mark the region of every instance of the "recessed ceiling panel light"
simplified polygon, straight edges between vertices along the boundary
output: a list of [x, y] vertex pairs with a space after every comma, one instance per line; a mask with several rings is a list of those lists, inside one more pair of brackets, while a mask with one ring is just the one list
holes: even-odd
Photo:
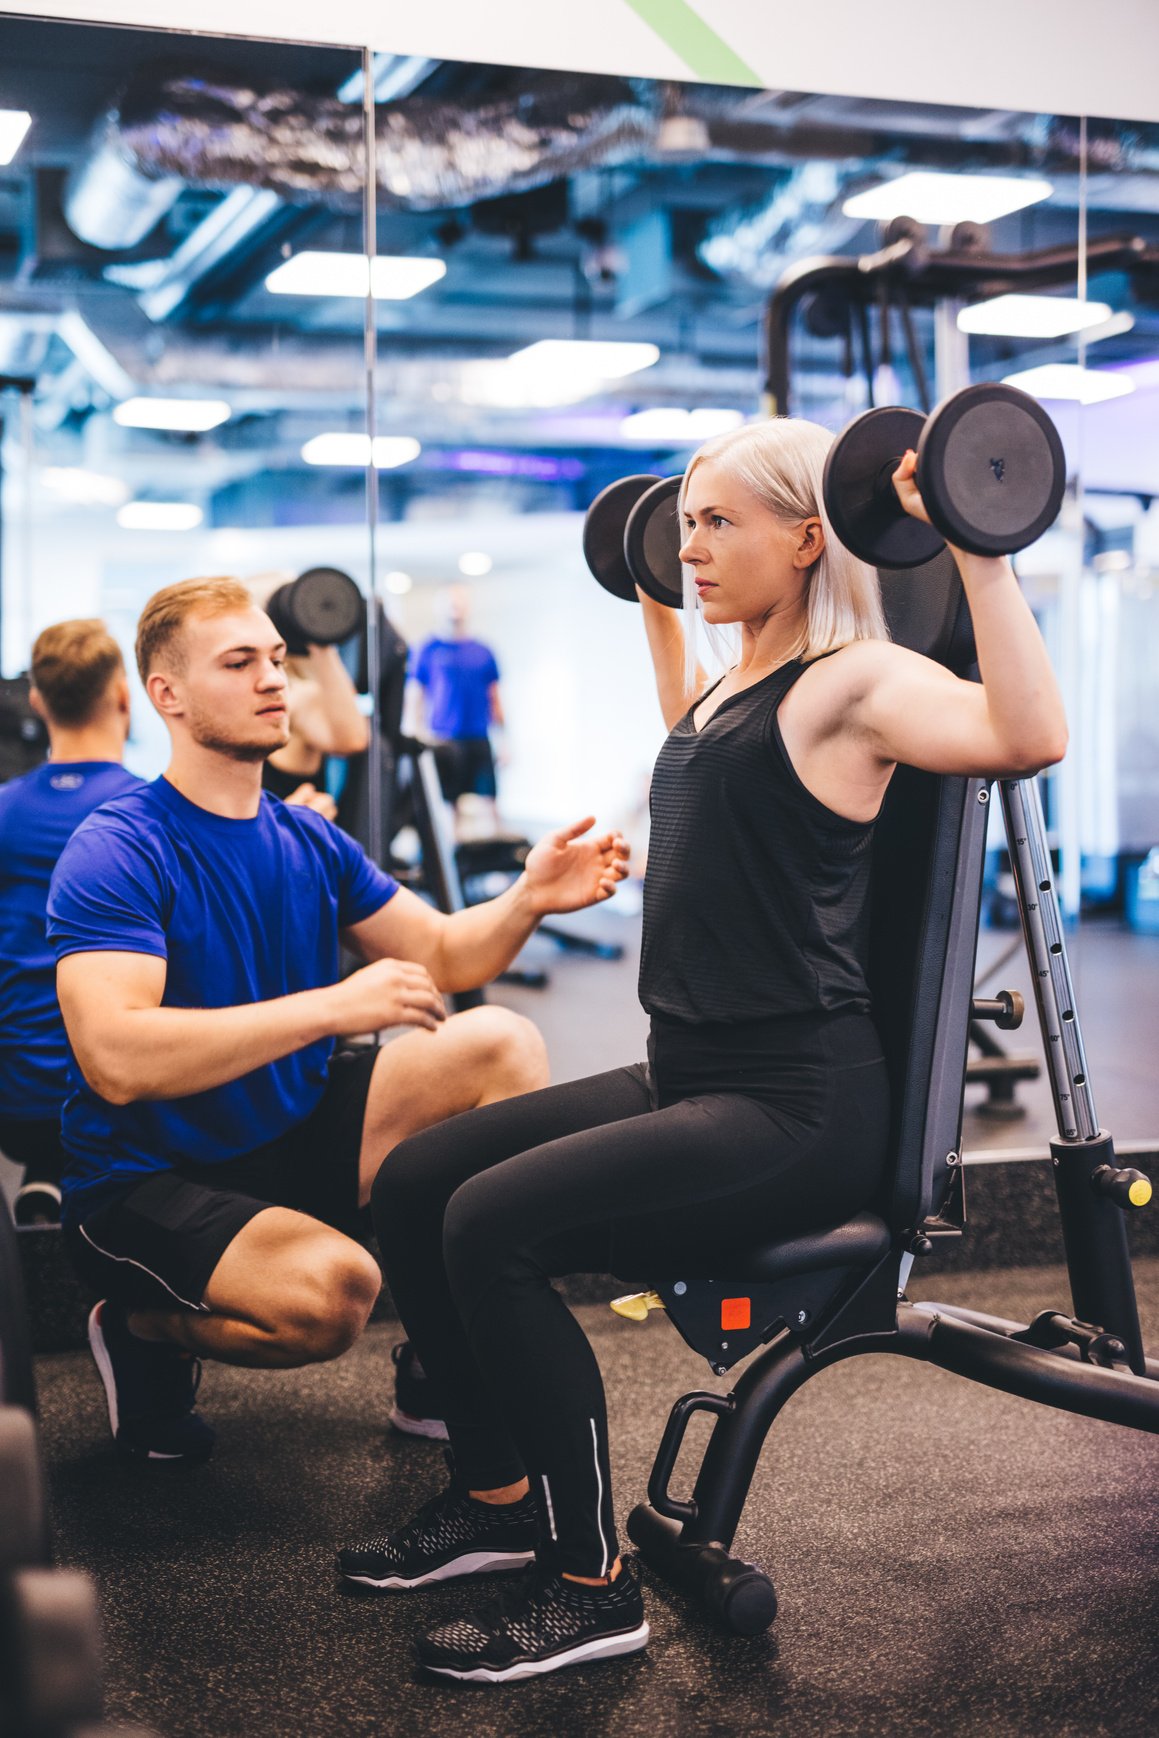
[[117, 515], [117, 524], [125, 529], [149, 531], [186, 531], [194, 529], [202, 523], [204, 515], [200, 507], [187, 503], [151, 501], [134, 501], [122, 506]]
[[734, 410], [706, 408], [694, 410], [656, 407], [639, 412], [624, 419], [620, 425], [620, 434], [624, 439], [646, 441], [671, 441], [679, 444], [694, 445], [740, 426], [744, 421], [743, 413]]
[[546, 372], [553, 375], [585, 376], [600, 379], [619, 379], [653, 365], [659, 360], [660, 352], [655, 344], [623, 341], [541, 340], [513, 354], [508, 360], [512, 366]]
[[459, 396], [465, 405], [495, 408], [555, 408], [579, 402], [597, 392], [601, 384], [599, 376], [571, 371], [558, 374], [506, 360], [481, 360], [464, 363], [459, 372]]
[[842, 209], [846, 216], [884, 221], [897, 216], [908, 216], [924, 224], [937, 225], [968, 221], [987, 223], [1050, 197], [1053, 190], [1051, 183], [1037, 178], [958, 174], [912, 171], [845, 200]]
[[0, 109], [0, 166], [5, 166], [12, 162], [31, 125], [31, 114], [26, 111]]
[[[313, 465], [352, 468], [365, 468], [371, 459], [371, 439], [367, 434], [332, 432], [318, 435], [306, 442], [301, 450], [301, 456], [306, 463]], [[373, 442], [373, 462], [376, 469], [396, 468], [413, 460], [421, 451], [421, 445], [415, 438], [379, 436]]]
[[392, 570], [385, 575], [384, 584], [386, 591], [394, 595], [405, 595], [412, 590], [414, 582], [410, 574], [402, 570]]
[[1103, 324], [1111, 318], [1112, 308], [1106, 303], [1081, 301], [1075, 298], [1042, 295], [1004, 294], [962, 309], [957, 318], [958, 329], [973, 334], [1037, 338], [1060, 337]]
[[1004, 377], [1004, 383], [1018, 388], [1041, 400], [1069, 400], [1088, 405], [1128, 395], [1134, 391], [1134, 382], [1121, 374], [1081, 368], [1076, 364], [1050, 364], [1014, 373]]
[[130, 491], [128, 485], [119, 478], [76, 467], [46, 467], [39, 472], [39, 483], [63, 500], [77, 505], [116, 507], [127, 501]]
[[205, 432], [227, 421], [232, 409], [226, 401], [133, 397], [116, 406], [113, 412], [114, 421], [121, 426], [144, 429], [183, 432]]
[[458, 563], [459, 572], [466, 577], [482, 577], [491, 572], [493, 567], [493, 560], [487, 553], [477, 551], [467, 552], [460, 556]]
[[378, 255], [372, 263], [365, 254], [305, 250], [292, 256], [266, 277], [266, 288], [276, 294], [329, 297], [364, 298], [371, 283], [375, 299], [409, 299], [442, 278], [446, 271], [445, 262], [437, 258]]

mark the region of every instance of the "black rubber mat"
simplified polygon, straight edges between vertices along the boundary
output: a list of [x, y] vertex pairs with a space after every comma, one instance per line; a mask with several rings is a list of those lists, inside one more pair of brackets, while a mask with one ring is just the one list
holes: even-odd
[[[91, 1569], [100, 1586], [107, 1640], [110, 1715], [153, 1727], [164, 1738], [331, 1738], [335, 1734], [649, 1738], [782, 1734], [789, 1738], [865, 1738], [869, 1735], [1143, 1735], [1159, 1730], [1159, 1458], [1154, 1437], [1040, 1408], [899, 1359], [859, 1359], [824, 1374], [793, 1399], [770, 1439], [737, 1545], [774, 1574], [782, 1608], [771, 1634], [751, 1642], [719, 1634], [679, 1596], [646, 1581], [653, 1642], [645, 1655], [494, 1690], [418, 1683], [408, 1662], [410, 1633], [486, 1599], [493, 1581], [386, 1598], [341, 1593], [331, 1570], [334, 1547], [411, 1511], [442, 1479], [438, 1447], [391, 1434], [386, 1427], [393, 1325], [379, 1324], [340, 1362], [295, 1373], [207, 1369], [202, 1402], [220, 1430], [217, 1456], [201, 1470], [126, 1467], [112, 1455], [96, 1377], [85, 1353], [50, 1354], [37, 1362], [59, 1561]], [[594, 1304], [580, 1308], [606, 1372], [620, 1517], [641, 1496], [664, 1415], [679, 1392], [716, 1384], [660, 1317], [636, 1328]], [[1067, 1301], [1063, 1273], [1040, 1268], [923, 1278], [921, 1293], [1021, 1318]], [[1159, 1262], [1147, 1257], [1136, 1268], [1153, 1350], [1159, 1333]]]

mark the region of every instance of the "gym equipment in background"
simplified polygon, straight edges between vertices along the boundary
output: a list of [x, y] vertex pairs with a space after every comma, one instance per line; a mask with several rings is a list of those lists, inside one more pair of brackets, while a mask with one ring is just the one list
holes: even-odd
[[46, 759], [48, 750], [48, 735], [44, 723], [32, 710], [29, 698], [31, 683], [27, 674], [12, 678], [0, 678], [0, 784], [32, 770]]

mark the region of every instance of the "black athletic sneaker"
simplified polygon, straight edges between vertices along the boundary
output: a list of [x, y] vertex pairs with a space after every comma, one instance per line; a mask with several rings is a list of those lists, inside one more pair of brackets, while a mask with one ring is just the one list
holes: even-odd
[[650, 1638], [639, 1587], [632, 1570], [625, 1563], [615, 1581], [605, 1586], [592, 1587], [569, 1581], [539, 1565], [488, 1609], [438, 1627], [415, 1639], [416, 1661], [425, 1671], [454, 1679], [490, 1683], [518, 1680], [553, 1672], [566, 1666], [640, 1651]]
[[448, 1430], [438, 1407], [431, 1395], [431, 1384], [408, 1341], [393, 1347], [391, 1355], [395, 1366], [395, 1403], [390, 1415], [390, 1422], [395, 1429], [406, 1434], [441, 1441], [448, 1441]]
[[534, 1560], [539, 1534], [536, 1506], [530, 1495], [513, 1504], [491, 1505], [473, 1498], [453, 1475], [450, 1487], [423, 1506], [409, 1523], [338, 1553], [338, 1570], [345, 1579], [377, 1589], [404, 1590], [435, 1582], [487, 1572], [521, 1569]]
[[106, 1393], [110, 1426], [119, 1451], [131, 1458], [159, 1461], [203, 1461], [211, 1454], [216, 1432], [193, 1408], [201, 1374], [201, 1362], [172, 1344], [145, 1342], [130, 1333], [123, 1308], [104, 1299], [93, 1307], [88, 1324], [88, 1338]]

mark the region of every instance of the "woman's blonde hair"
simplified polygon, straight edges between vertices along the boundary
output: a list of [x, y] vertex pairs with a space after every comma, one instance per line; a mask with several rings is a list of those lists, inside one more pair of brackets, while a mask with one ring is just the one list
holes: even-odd
[[[678, 500], [682, 520], [689, 481], [699, 463], [710, 460], [752, 492], [769, 511], [789, 525], [819, 517], [824, 531], [824, 549], [807, 574], [806, 618], [797, 641], [788, 650], [788, 657], [808, 661], [858, 639], [889, 639], [876, 571], [853, 555], [835, 536], [824, 504], [822, 483], [825, 461], [834, 436], [821, 426], [805, 419], [779, 417], [755, 422], [711, 439], [698, 449], [687, 467]], [[686, 677], [689, 688], [693, 685], [696, 666], [695, 632], [697, 599], [691, 569], [684, 570], [685, 619], [690, 625]], [[723, 649], [708, 628], [718, 656]]]

